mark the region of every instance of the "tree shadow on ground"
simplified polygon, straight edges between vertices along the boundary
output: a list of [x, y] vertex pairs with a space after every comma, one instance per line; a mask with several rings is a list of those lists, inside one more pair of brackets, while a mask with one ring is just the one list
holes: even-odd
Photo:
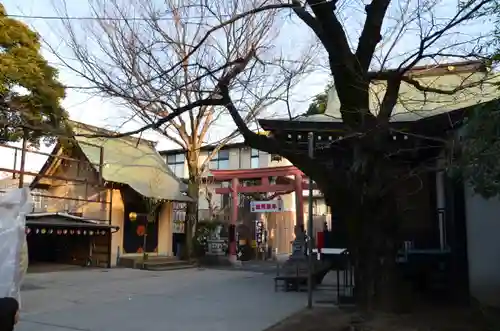
[[411, 314], [392, 314], [375, 312], [368, 314], [358, 312], [354, 309], [322, 308], [301, 311], [265, 331], [384, 331], [500, 331], [500, 316], [499, 311], [482, 307], [452, 307], [428, 305], [414, 310]]

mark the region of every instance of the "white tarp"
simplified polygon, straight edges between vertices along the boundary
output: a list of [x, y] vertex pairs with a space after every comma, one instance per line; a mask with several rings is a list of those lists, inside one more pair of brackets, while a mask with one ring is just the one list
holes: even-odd
[[0, 197], [0, 298], [5, 296], [17, 298], [20, 303], [20, 287], [28, 266], [28, 257], [27, 244], [25, 232], [26, 214], [32, 211], [32, 200], [29, 188], [23, 188], [21, 189], [9, 190], [4, 196]]

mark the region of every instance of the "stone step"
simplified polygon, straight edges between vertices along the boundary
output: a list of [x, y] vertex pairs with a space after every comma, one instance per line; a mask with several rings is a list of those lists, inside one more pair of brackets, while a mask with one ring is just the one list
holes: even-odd
[[[149, 256], [149, 257], [144, 264], [145, 269], [149, 269], [159, 267], [163, 268], [168, 267], [179, 266], [189, 264], [187, 261], [183, 261], [173, 257], [163, 256]], [[137, 269], [142, 269], [143, 267], [142, 256], [125, 256], [120, 258], [119, 265], [123, 267]]]
[[156, 258], [150, 258], [144, 263], [147, 265], [164, 265], [162, 264], [169, 265], [173, 265], [186, 263], [188, 262], [180, 260], [173, 258], [167, 258], [169, 257], [163, 258], [158, 258], [154, 257]]
[[[191, 268], [194, 266], [190, 262], [176, 259], [171, 257], [150, 257], [144, 264], [144, 269], [149, 270], [159, 271]], [[142, 269], [142, 263], [141, 266]]]
[[145, 265], [145, 270], [152, 271], [166, 271], [175, 270], [188, 269], [195, 268], [196, 266], [192, 264], [187, 263], [185, 264], [176, 264], [158, 265], [160, 264], [154, 265]]

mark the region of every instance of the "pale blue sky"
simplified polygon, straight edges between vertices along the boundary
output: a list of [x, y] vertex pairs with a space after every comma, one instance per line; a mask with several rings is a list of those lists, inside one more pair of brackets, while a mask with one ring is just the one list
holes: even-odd
[[[130, 116], [125, 109], [99, 98], [94, 97], [69, 89], [63, 104], [70, 114], [72, 119], [99, 126], [115, 129], [121, 126], [125, 118]], [[318, 71], [302, 81], [295, 91], [292, 107], [295, 112], [303, 112], [307, 107], [308, 101], [316, 94], [322, 91], [328, 80], [328, 75], [323, 71]], [[15, 15], [40, 16], [56, 16], [52, 0], [2, 0], [8, 14]], [[286, 33], [281, 34], [278, 41], [282, 52], [291, 52], [311, 41], [311, 32], [301, 23], [295, 19], [283, 26]], [[364, 19], [363, 9], [364, 5], [360, 0], [352, 1], [347, 0], [341, 3], [343, 22], [348, 28], [350, 40], [355, 45]], [[64, 36], [62, 30], [57, 31], [58, 22], [39, 19], [20, 19], [33, 28], [49, 43], [54, 46], [61, 44], [61, 40]], [[418, 31], [414, 23], [409, 23], [403, 37], [392, 50], [392, 56], [388, 63], [398, 63], [401, 56], [414, 49], [418, 44]], [[450, 41], [459, 42], [489, 31], [491, 27], [484, 21], [476, 24], [468, 24], [466, 29], [462, 28], [446, 38], [439, 46], [447, 45]], [[432, 9], [434, 20], [439, 22], [451, 16], [455, 10], [458, 1], [452, 0], [443, 0]], [[391, 30], [404, 20], [401, 13], [405, 12], [407, 17], [411, 16], [400, 3], [394, 2], [393, 7], [384, 25], [386, 30]], [[87, 0], [66, 0], [72, 6], [68, 8], [70, 16], [88, 16]], [[80, 86], [85, 84], [72, 73], [64, 69], [60, 70], [60, 79], [65, 85]], [[148, 134], [144, 137], [159, 141], [158, 148], [163, 149], [175, 147], [172, 143], [155, 134]], [[385, 33], [380, 53], [385, 53], [390, 47], [390, 41], [395, 39], [395, 34]], [[29, 156], [28, 161], [30, 170], [37, 170], [44, 159]], [[60, 67], [60, 63], [48, 51], [44, 50], [44, 55], [55, 67]], [[0, 155], [2, 159], [0, 163], [2, 167], [12, 167], [6, 163], [11, 156], [7, 155], [2, 151]], [[286, 114], [285, 108], [281, 105], [274, 107], [271, 112]], [[408, 3], [411, 8], [422, 5], [422, 0], [410, 0]], [[139, 124], [129, 123], [123, 129], [134, 129]], [[232, 123], [226, 123], [225, 129], [232, 127]]]

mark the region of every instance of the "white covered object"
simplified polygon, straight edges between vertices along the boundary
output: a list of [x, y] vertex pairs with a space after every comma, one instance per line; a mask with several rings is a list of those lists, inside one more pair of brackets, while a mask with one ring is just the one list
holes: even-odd
[[17, 298], [20, 302], [20, 287], [28, 266], [28, 257], [26, 237], [25, 232], [26, 214], [32, 211], [32, 200], [29, 188], [16, 189], [9, 190], [4, 196], [0, 197], [0, 297], [8, 296]]

